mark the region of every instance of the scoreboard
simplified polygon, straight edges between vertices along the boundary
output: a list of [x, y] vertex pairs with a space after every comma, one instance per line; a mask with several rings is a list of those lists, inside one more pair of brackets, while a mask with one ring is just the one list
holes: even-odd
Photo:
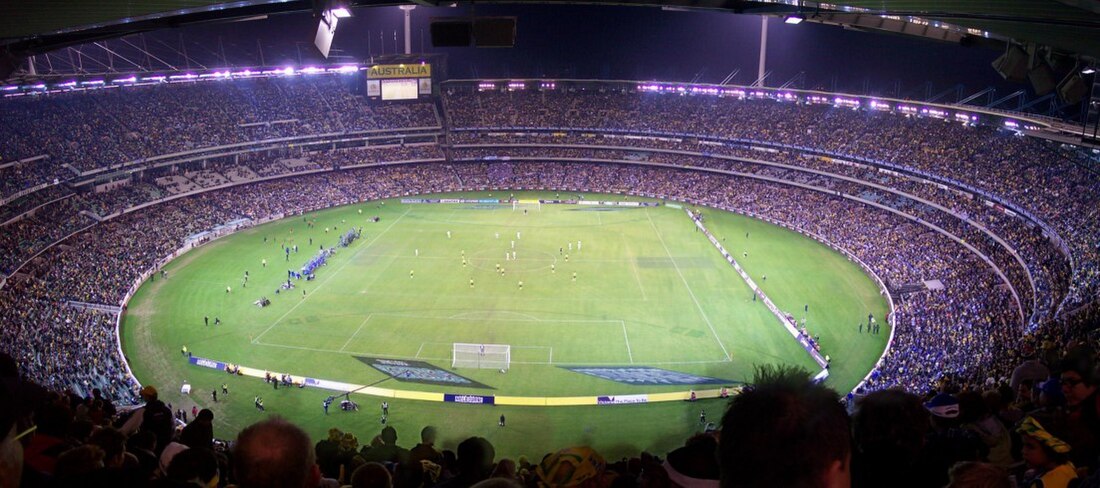
[[382, 64], [369, 67], [367, 71], [367, 97], [371, 99], [380, 99], [384, 101], [411, 100], [432, 95], [432, 72], [430, 64], [421, 63], [419, 64]]

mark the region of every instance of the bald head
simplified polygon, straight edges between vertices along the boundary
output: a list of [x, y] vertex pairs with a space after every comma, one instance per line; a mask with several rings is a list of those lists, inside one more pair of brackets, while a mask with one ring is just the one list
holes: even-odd
[[278, 417], [248, 426], [239, 434], [234, 451], [235, 472], [240, 488], [315, 488], [320, 478], [320, 473], [315, 462], [315, 456], [308, 435], [298, 427]]

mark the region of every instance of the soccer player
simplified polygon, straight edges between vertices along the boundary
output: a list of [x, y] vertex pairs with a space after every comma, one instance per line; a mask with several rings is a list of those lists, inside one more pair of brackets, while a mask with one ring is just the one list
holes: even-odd
[[577, 242], [577, 250], [580, 251], [581, 249], [582, 243], [579, 239]]
[[214, 403], [217, 403], [217, 392], [216, 390], [212, 390], [211, 393], [212, 399]]
[[572, 242], [569, 242], [568, 245], [568, 250], [572, 251], [573, 249], [573, 247]]
[[516, 239], [519, 240], [521, 237], [521, 232], [517, 231], [516, 235]]
[[512, 260], [516, 260], [516, 253], [514, 250], [512, 253]]
[[254, 398], [254, 405], [256, 409], [262, 412], [265, 411], [262, 398], [258, 396]]
[[705, 410], [701, 410], [700, 414], [699, 419], [700, 424], [705, 425], [706, 423], [706, 415]]
[[451, 237], [451, 231], [448, 230], [446, 233], [447, 234], [447, 238], [450, 239]]
[[381, 403], [381, 407], [383, 414], [383, 416], [388, 416], [388, 402], [384, 401]]
[[228, 286], [226, 288], [226, 294], [230, 294], [231, 292], [231, 288], [232, 287]]
[[564, 257], [564, 258], [567, 263], [569, 259], [569, 255], [567, 253]]
[[219, 325], [221, 324], [220, 317], [215, 316], [215, 326]]
[[575, 272], [573, 272], [572, 276], [572, 280], [574, 283], [577, 279], [577, 273]]
[[420, 256], [419, 255], [419, 251], [420, 250], [416, 249], [414, 250], [415, 256], [416, 257]]
[[207, 326], [209, 325], [209, 320], [208, 316], [204, 316], [204, 325]]
[[410, 278], [411, 280], [414, 276], [414, 270], [410, 270]]
[[522, 290], [523, 286], [523, 282], [522, 280], [518, 282], [518, 288]]
[[471, 278], [469, 281], [469, 285], [472, 289], [474, 286], [474, 280]]
[[187, 349], [186, 345], [183, 345], [181, 349], [181, 355], [182, 355], [186, 356], [188, 352], [188, 347]]
[[766, 274], [765, 274], [761, 276], [763, 277], [762, 278], [763, 282], [766, 282], [767, 278]]
[[228, 394], [228, 388], [227, 383], [223, 383], [222, 387], [221, 387], [223, 395], [224, 394]]
[[506, 421], [505, 415], [502, 413], [499, 418], [498, 425], [500, 427], [505, 427]]
[[552, 273], [556, 273], [556, 269], [555, 264], [551, 264], [551, 269]]
[[515, 249], [515, 241], [513, 241], [515, 240], [511, 241], [511, 248], [514, 249]]

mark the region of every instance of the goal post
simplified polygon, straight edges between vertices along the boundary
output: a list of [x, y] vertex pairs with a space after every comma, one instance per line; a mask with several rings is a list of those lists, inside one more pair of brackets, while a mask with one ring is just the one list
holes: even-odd
[[533, 209], [541, 212], [541, 200], [533, 199], [512, 199], [512, 211], [527, 209]]
[[458, 343], [453, 343], [452, 356], [452, 368], [471, 368], [504, 370], [510, 367], [510, 345], [502, 344]]

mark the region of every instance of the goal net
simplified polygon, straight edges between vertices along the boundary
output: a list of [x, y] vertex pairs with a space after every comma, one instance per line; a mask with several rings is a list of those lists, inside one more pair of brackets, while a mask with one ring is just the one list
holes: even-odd
[[537, 211], [541, 211], [541, 200], [531, 199], [530, 200], [524, 199], [513, 199], [512, 202], [512, 211], [520, 210], [524, 210], [528, 209]]
[[452, 368], [508, 369], [510, 365], [510, 345], [495, 344], [453, 343]]

